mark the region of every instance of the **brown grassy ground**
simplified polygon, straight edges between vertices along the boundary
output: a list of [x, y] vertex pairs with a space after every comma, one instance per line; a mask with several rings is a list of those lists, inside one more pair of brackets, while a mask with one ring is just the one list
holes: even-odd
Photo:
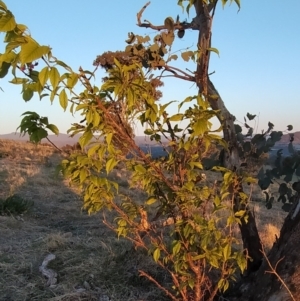
[[[66, 181], [55, 175], [55, 166], [60, 162], [60, 156], [49, 146], [35, 146], [29, 143], [0, 140], [0, 198], [5, 198], [15, 193], [28, 200], [34, 200], [34, 205], [32, 209], [20, 216], [0, 216], [0, 301], [39, 300], [63, 301], [72, 300], [95, 300], [99, 301], [118, 300], [162, 300], [161, 293], [153, 285], [138, 277], [138, 268], [143, 266], [147, 268], [148, 264], [143, 254], [139, 253], [133, 259], [131, 245], [126, 241], [118, 240], [113, 232], [103, 225], [100, 214], [89, 216], [81, 210], [82, 203], [77, 192], [71, 189]], [[58, 285], [52, 288], [46, 287], [46, 280], [38, 270], [45, 256], [50, 253], [56, 254], [56, 259], [49, 264], [49, 268], [54, 269], [58, 274]], [[126, 187], [124, 180], [119, 181]]]
[[[0, 301], [6, 301], [49, 300], [53, 301], [94, 300], [100, 301], [137, 300], [163, 300], [164, 298], [158, 289], [144, 279], [138, 277], [138, 268], [149, 269], [160, 277], [159, 271], [147, 261], [147, 257], [140, 252], [133, 255], [133, 249], [128, 242], [116, 238], [115, 234], [103, 225], [100, 213], [90, 216], [81, 210], [82, 203], [77, 191], [69, 187], [67, 181], [56, 175], [55, 167], [61, 159], [60, 155], [50, 146], [36, 146], [29, 143], [6, 140], [0, 140], [0, 198], [5, 198], [13, 194], [17, 194], [28, 200], [34, 201], [34, 206], [27, 212], [19, 216], [15, 215], [0, 215]], [[267, 248], [271, 247], [282, 223], [285, 214], [278, 207], [270, 211], [264, 209], [263, 203], [255, 202], [253, 206], [255, 211], [262, 239]], [[58, 273], [58, 284], [51, 288], [46, 286], [46, 280], [38, 270], [45, 256], [50, 253], [56, 254], [56, 259], [48, 265]], [[123, 173], [119, 171], [113, 175], [119, 182], [122, 189], [128, 189], [128, 185]], [[141, 198], [141, 192], [133, 191], [132, 195]], [[258, 200], [263, 198], [258, 191], [254, 197]]]

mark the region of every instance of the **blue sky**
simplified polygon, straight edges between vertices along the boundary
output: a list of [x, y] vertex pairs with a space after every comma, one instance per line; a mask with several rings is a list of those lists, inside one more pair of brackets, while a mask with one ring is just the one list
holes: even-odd
[[[241, 0], [241, 9], [239, 13], [235, 3], [223, 9], [220, 3], [216, 12], [214, 21], [212, 46], [219, 50], [220, 58], [213, 53], [209, 71], [215, 71], [211, 78], [230, 111], [241, 121], [247, 112], [259, 115], [258, 129], [266, 129], [268, 121], [274, 122], [276, 130], [285, 130], [287, 124], [292, 124], [295, 130], [300, 130], [299, 110], [300, 106], [299, 86], [300, 76], [300, 25], [299, 21], [300, 9], [300, 0], [285, 1], [279, 0]], [[109, 50], [123, 50], [128, 32], [156, 36], [154, 31], [136, 27], [136, 14], [147, 1], [143, 0], [111, 1], [103, 1], [87, 0], [83, 1], [59, 0], [46, 1], [34, 0], [27, 1], [9, 0], [4, 1], [15, 16], [18, 23], [22, 23], [28, 26], [33, 37], [41, 44], [52, 46], [53, 55], [67, 63], [76, 71], [81, 66], [85, 69], [93, 69], [92, 64], [97, 55]], [[15, 132], [20, 122], [22, 113], [26, 111], [35, 111], [43, 116], [48, 116], [50, 122], [56, 124], [62, 133], [66, 132], [72, 122], [78, 122], [80, 117], [72, 117], [68, 110], [64, 113], [56, 100], [51, 106], [49, 99], [45, 98], [40, 102], [36, 97], [26, 104], [22, 99], [20, 87], [7, 83], [8, 78], [0, 79], [0, 87], [5, 91], [0, 93], [0, 134]], [[189, 18], [177, 4], [177, 0], [152, 0], [143, 17], [155, 24], [163, 24], [164, 18], [170, 16], [174, 18], [179, 14], [181, 19]], [[168, 79], [163, 90], [164, 95], [162, 102], [173, 100], [182, 100], [186, 97], [197, 93], [196, 86], [176, 79]], [[196, 32], [190, 31], [171, 48], [178, 53], [188, 47], [196, 47]], [[171, 64], [184, 69], [194, 70], [195, 66], [179, 60]], [[96, 79], [100, 85], [102, 76], [101, 71]], [[190, 17], [194, 17], [192, 9]], [[0, 52], [3, 47], [0, 43]]]

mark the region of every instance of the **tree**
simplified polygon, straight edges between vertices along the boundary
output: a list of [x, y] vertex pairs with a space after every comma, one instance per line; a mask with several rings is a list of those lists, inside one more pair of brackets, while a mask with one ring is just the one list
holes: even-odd
[[[70, 112], [79, 111], [83, 117], [82, 122], [73, 124], [69, 131], [70, 135], [81, 134], [79, 141], [82, 151], [62, 162], [62, 172], [76, 185], [82, 189], [85, 208], [91, 213], [106, 208], [114, 211], [116, 223], [108, 219], [103, 221], [119, 235], [132, 241], [135, 246], [145, 249], [159, 266], [169, 274], [167, 283], [161, 283], [145, 271], [140, 271], [141, 275], [156, 283], [172, 300], [213, 300], [219, 292], [226, 291], [239, 272], [251, 274], [260, 268], [263, 257], [261, 244], [254, 217], [248, 206], [248, 197], [243, 190], [243, 184], [257, 182], [244, 171], [240, 155], [251, 154], [257, 155], [267, 151], [281, 136], [280, 132], [273, 132], [272, 123], [266, 132], [253, 137], [250, 144], [244, 140], [240, 130], [234, 123], [235, 118], [231, 115], [209, 77], [208, 69], [211, 52], [219, 53], [211, 44], [211, 33], [217, 0], [179, 0], [178, 4], [189, 14], [191, 8], [195, 9], [196, 15], [190, 23], [167, 17], [162, 26], [140, 21], [149, 2], [137, 14], [138, 26], [159, 31], [152, 44], [148, 36], [143, 37], [130, 33], [126, 41], [128, 45], [124, 51], [104, 53], [96, 58], [94, 72], [79, 69], [76, 73], [65, 63], [55, 58], [49, 47], [39, 45], [27, 32], [26, 26], [18, 24], [4, 3], [0, 0], [0, 31], [5, 32], [6, 51], [0, 56], [0, 78], [5, 77], [11, 68], [13, 76], [11, 84], [22, 85], [23, 100], [29, 101], [36, 92], [41, 98], [49, 96], [51, 102], [57, 97], [62, 108], [66, 110], [70, 104]], [[171, 115], [168, 111], [173, 102], [162, 105], [158, 101], [162, 96], [160, 90], [165, 75], [196, 83], [199, 89], [198, 95], [188, 97], [179, 103], [177, 114]], [[196, 67], [195, 73], [188, 73], [173, 66], [169, 63], [179, 58], [170, 51], [176, 35], [181, 39], [188, 28], [199, 31], [197, 49], [182, 52], [181, 56], [185, 61], [194, 60]], [[48, 130], [58, 134], [57, 127], [34, 112], [25, 112], [20, 127], [22, 133], [29, 133], [31, 141], [37, 142], [48, 136]], [[119, 165], [123, 165], [132, 173], [130, 185], [134, 188], [139, 188], [146, 192], [148, 198], [139, 201], [119, 192], [118, 184], [108, 179], [106, 175]], [[134, 140], [134, 127], [136, 123], [147, 126], [145, 133], [150, 139], [165, 148], [167, 156], [158, 160], [154, 159], [140, 148]], [[203, 171], [209, 168], [222, 174], [222, 185], [205, 181]], [[293, 222], [287, 222], [282, 230], [281, 243], [290, 233], [290, 228], [298, 225], [297, 215], [292, 214]], [[106, 75], [101, 86], [94, 85], [92, 80], [99, 67], [106, 69]], [[240, 242], [234, 237], [232, 229], [236, 224], [240, 227], [243, 244], [242, 248], [234, 247]], [[220, 120], [220, 129], [212, 130], [211, 118], [216, 117]], [[215, 146], [220, 151], [218, 157], [209, 157], [209, 150]], [[79, 94], [75, 89], [78, 82], [85, 88]], [[183, 121], [187, 124], [181, 129], [178, 123]], [[42, 68], [36, 71], [36, 60]], [[223, 131], [223, 139], [216, 133]], [[240, 0], [235, 0], [236, 5], [240, 7]], [[255, 118], [249, 113], [248, 120]], [[226, 5], [228, 1], [222, 0], [222, 5]], [[249, 126], [248, 136], [252, 136]]]

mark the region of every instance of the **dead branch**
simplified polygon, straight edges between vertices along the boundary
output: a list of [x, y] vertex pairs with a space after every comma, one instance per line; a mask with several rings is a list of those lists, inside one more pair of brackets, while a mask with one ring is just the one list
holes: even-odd
[[57, 274], [54, 270], [47, 268], [48, 265], [50, 261], [54, 260], [57, 257], [53, 254], [48, 254], [43, 261], [41, 267], [40, 265], [39, 270], [42, 274], [42, 275], [48, 279], [47, 282], [47, 286], [52, 287], [56, 285], [57, 283]]
[[[173, 73], [174, 77], [182, 79], [187, 81], [196, 82], [196, 80], [195, 76], [192, 76], [182, 70], [181, 70], [178, 68], [167, 65], [166, 65], [162, 67], [164, 67], [164, 71], [162, 73], [165, 71], [169, 71], [169, 72]], [[182, 73], [183, 75], [178, 74], [178, 72]]]
[[[150, 2], [147, 2], [137, 14], [137, 24], [139, 27], [148, 28], [159, 31], [162, 30], [167, 30], [168, 28], [164, 25], [154, 25], [150, 22], [148, 20], [144, 20], [144, 23], [141, 21], [142, 15], [145, 10], [150, 4]], [[185, 30], [187, 29], [198, 30], [198, 26], [193, 20], [191, 23], [187, 22], [180, 22], [174, 23], [174, 25], [173, 29], [176, 30]]]

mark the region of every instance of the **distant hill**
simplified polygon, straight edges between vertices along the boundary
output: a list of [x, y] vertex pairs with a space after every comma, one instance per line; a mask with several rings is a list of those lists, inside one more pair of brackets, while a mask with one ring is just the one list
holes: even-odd
[[[284, 134], [281, 139], [279, 143], [281, 144], [285, 144], [290, 142], [290, 135], [288, 134]], [[294, 134], [294, 139], [293, 143], [296, 144], [300, 144], [300, 131], [298, 131], [292, 134]]]
[[[48, 136], [51, 141], [59, 147], [61, 147], [68, 144], [70, 145], [74, 145], [78, 140], [80, 136], [81, 135], [77, 135], [73, 137], [71, 137], [67, 134], [59, 134], [58, 136], [54, 135], [50, 135]], [[6, 139], [18, 141], [29, 141], [29, 137], [28, 135], [22, 136], [21, 137], [19, 133], [12, 133], [8, 134], [0, 135], [0, 139]], [[150, 146], [158, 144], [155, 142], [157, 141], [151, 141], [149, 137], [147, 136], [136, 136], [135, 139], [136, 143], [141, 146], [145, 146], [150, 145]], [[282, 139], [277, 143], [280, 144], [288, 144], [290, 140], [290, 138], [289, 134], [286, 134], [282, 136]], [[298, 131], [294, 133], [294, 143], [295, 145], [300, 144], [300, 131]], [[43, 139], [41, 143], [48, 143], [47, 139]], [[162, 141], [164, 144], [166, 141], [165, 137]]]
[[[54, 135], [50, 135], [48, 136], [51, 141], [56, 145], [59, 147], [66, 146], [64, 145], [70, 144], [68, 145], [73, 145], [78, 142], [80, 135], [77, 135], [73, 137], [71, 137], [67, 134], [59, 134], [58, 136]], [[0, 135], [0, 139], [5, 139], [19, 141], [29, 141], [29, 135], [21, 136], [20, 137], [20, 133], [9, 133], [11, 134], [6, 134]], [[150, 141], [149, 137], [143, 136], [137, 136], [136, 135], [135, 140], [138, 145], [142, 145], [144, 146], [158, 144], [154, 141]], [[50, 143], [46, 140], [48, 139], [44, 139], [43, 138], [42, 143]], [[166, 142], [165, 138], [162, 142]]]
[[[59, 147], [61, 147], [67, 144], [72, 145], [74, 145], [78, 140], [79, 136], [74, 137], [72, 138], [68, 136], [70, 135], [64, 134], [59, 134], [59, 136], [53, 135], [49, 135], [49, 139], [55, 144]], [[8, 134], [0, 135], [0, 139], [6, 139], [18, 141], [29, 141], [29, 137], [27, 134], [24, 136], [23, 136], [18, 133], [10, 133], [12, 134]], [[42, 143], [50, 143], [45, 139], [44, 140], [43, 138]]]

